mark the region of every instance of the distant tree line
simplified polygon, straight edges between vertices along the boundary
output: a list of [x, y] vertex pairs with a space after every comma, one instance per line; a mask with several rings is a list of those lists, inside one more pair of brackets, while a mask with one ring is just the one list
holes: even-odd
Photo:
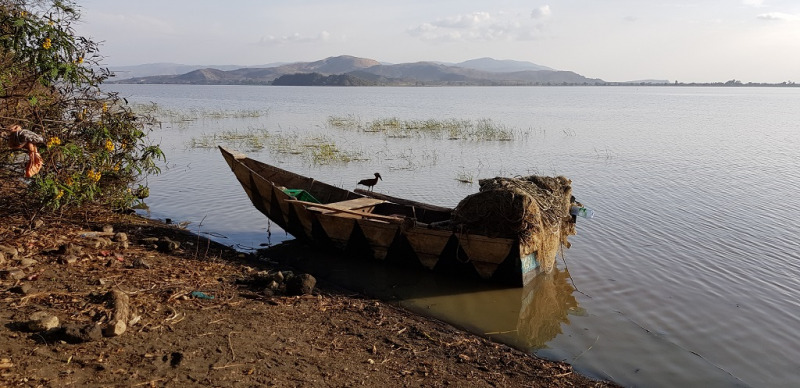
[[283, 75], [279, 77], [272, 82], [273, 85], [282, 86], [376, 86], [377, 83], [359, 78], [348, 74], [332, 75], [327, 76], [317, 73], [299, 73]]

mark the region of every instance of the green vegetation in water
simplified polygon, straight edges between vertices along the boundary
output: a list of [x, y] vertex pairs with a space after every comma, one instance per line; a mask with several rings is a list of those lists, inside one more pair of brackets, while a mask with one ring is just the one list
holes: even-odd
[[322, 136], [300, 136], [296, 134], [272, 133], [263, 129], [252, 129], [245, 131], [224, 131], [219, 133], [205, 134], [197, 138], [192, 138], [188, 145], [192, 148], [213, 148], [221, 144], [248, 152], [260, 151], [266, 149], [276, 154], [301, 156], [316, 165], [345, 164], [352, 161], [363, 160], [362, 152], [358, 151], [343, 150], [329, 138]]
[[330, 127], [348, 130], [356, 130], [366, 133], [381, 133], [390, 138], [407, 138], [432, 137], [451, 140], [484, 141], [512, 141], [524, 136], [524, 132], [496, 123], [492, 119], [484, 118], [475, 120], [451, 118], [447, 119], [405, 120], [394, 117], [374, 120], [365, 122], [353, 115], [345, 116], [330, 116], [327, 123]]
[[254, 109], [226, 110], [206, 110], [193, 108], [189, 109], [174, 110], [165, 108], [155, 103], [149, 104], [137, 104], [133, 106], [135, 111], [148, 114], [159, 119], [159, 121], [175, 124], [206, 120], [241, 119], [255, 119], [264, 117], [269, 115], [269, 108], [260, 110]]
[[463, 171], [459, 171], [461, 172], [458, 172], [455, 179], [459, 182], [467, 184], [472, 184], [474, 181], [474, 174], [469, 172]]

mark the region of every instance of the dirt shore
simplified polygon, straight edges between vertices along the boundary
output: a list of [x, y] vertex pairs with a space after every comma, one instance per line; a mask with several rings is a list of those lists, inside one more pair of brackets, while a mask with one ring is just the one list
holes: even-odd
[[411, 386], [505, 387], [530, 386], [565, 387], [581, 386], [610, 387], [614, 383], [595, 381], [575, 373], [569, 364], [546, 361], [459, 330], [447, 324], [415, 315], [386, 303], [301, 276], [280, 264], [247, 256], [171, 225], [91, 207], [56, 216], [32, 216], [20, 206], [19, 187], [10, 187], [6, 179], [0, 201], [0, 386]]

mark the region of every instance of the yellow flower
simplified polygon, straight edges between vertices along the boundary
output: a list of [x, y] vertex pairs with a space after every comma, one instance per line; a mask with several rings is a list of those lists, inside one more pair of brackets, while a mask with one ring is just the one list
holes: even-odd
[[113, 167], [112, 169], [116, 172], [120, 170], [120, 163], [116, 163]]
[[105, 149], [110, 152], [114, 150], [115, 147], [112, 141], [111, 140], [107, 140], [105, 144]]
[[95, 172], [93, 169], [87, 172], [87, 177], [92, 180], [92, 181], [97, 182], [99, 181], [101, 177], [101, 173], [99, 172]]
[[24, 17], [28, 14], [27, 13], [26, 11], [20, 11], [20, 17]]
[[59, 190], [55, 197], [55, 200], [59, 200], [64, 195], [64, 191], [63, 190]]
[[108, 112], [108, 107], [107, 103], [103, 103], [102, 110], [104, 113]]
[[65, 184], [68, 186], [72, 186], [74, 182], [73, 181], [72, 177], [68, 177], [65, 181]]
[[84, 60], [84, 58], [82, 57], [78, 57], [76, 61], [76, 64], [82, 64]]
[[54, 146], [61, 145], [61, 141], [60, 138], [56, 137], [51, 137], [48, 142], [47, 144], [47, 148], [50, 148]]
[[52, 46], [52, 42], [50, 38], [46, 38], [42, 44], [42, 47], [45, 49], [50, 49]]

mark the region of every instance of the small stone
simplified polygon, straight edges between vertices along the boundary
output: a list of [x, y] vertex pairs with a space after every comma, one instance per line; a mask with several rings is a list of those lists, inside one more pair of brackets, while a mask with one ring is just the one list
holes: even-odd
[[114, 228], [113, 227], [112, 225], [108, 224], [104, 225], [103, 224], [102, 231], [105, 233], [113, 233]]
[[113, 237], [113, 241], [118, 242], [125, 242], [129, 241], [128, 235], [127, 234], [123, 232], [118, 232], [120, 233], [116, 233]]
[[58, 262], [62, 264], [66, 264], [70, 265], [73, 264], [78, 261], [78, 257], [70, 254], [63, 257], [59, 258]]
[[102, 330], [100, 326], [101, 325], [91, 324], [83, 326], [76, 324], [64, 324], [62, 327], [64, 336], [66, 341], [72, 343], [88, 342], [102, 339]]
[[312, 275], [308, 274], [302, 274], [291, 277], [287, 280], [286, 285], [286, 291], [288, 295], [304, 295], [311, 294], [314, 288], [316, 283], [316, 279]]
[[278, 289], [280, 286], [281, 285], [277, 282], [273, 280], [268, 285], [266, 289], [273, 290], [273, 291]]
[[40, 219], [37, 219], [33, 221], [32, 225], [32, 229], [36, 229], [40, 228], [44, 225], [44, 221]]
[[163, 253], [171, 253], [180, 248], [180, 243], [172, 240], [166, 237], [164, 237], [157, 242], [158, 250]]
[[55, 316], [43, 311], [39, 311], [32, 314], [27, 324], [28, 330], [35, 332], [40, 332], [49, 330], [55, 328], [59, 326], [59, 319]]
[[0, 245], [0, 252], [2, 252], [7, 259], [11, 260], [15, 260], [17, 259], [18, 251], [16, 248], [6, 245]]
[[156, 237], [147, 237], [139, 240], [141, 244], [149, 245], [150, 244], [155, 244], [160, 240]]
[[25, 272], [20, 269], [14, 268], [6, 270], [0, 271], [0, 278], [5, 279], [16, 280], [20, 280], [25, 278], [26, 276]]
[[141, 258], [137, 258], [133, 260], [132, 265], [133, 268], [142, 269], [151, 269], [151, 265], [147, 262]]
[[25, 283], [24, 284], [11, 288], [10, 291], [16, 293], [26, 295], [30, 294], [34, 291], [32, 285]]
[[103, 237], [95, 237], [93, 238], [88, 239], [88, 242], [89, 246], [98, 249], [107, 247], [113, 243], [108, 239]]
[[4, 358], [0, 359], [0, 370], [6, 369], [10, 369], [14, 367], [14, 365], [9, 358]]
[[30, 258], [22, 258], [24, 259], [20, 260], [20, 264], [19, 264], [21, 268], [26, 268], [34, 265], [39, 263], [35, 260]]
[[79, 256], [82, 254], [83, 248], [82, 246], [75, 244], [71, 243], [63, 245], [58, 248], [58, 253], [64, 255], [70, 255]]

